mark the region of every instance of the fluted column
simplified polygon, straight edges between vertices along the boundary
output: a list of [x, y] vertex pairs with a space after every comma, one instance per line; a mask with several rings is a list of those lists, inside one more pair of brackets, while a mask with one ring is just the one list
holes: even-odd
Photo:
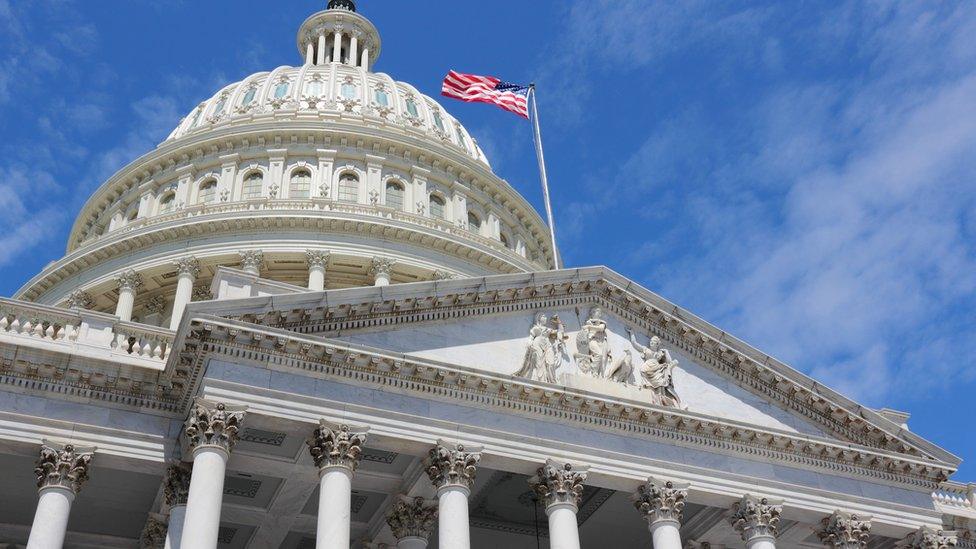
[[550, 540], [550, 549], [580, 549], [580, 544], [577, 519], [578, 506], [581, 500], [588, 467], [580, 467], [550, 459], [546, 464], [538, 469], [536, 476], [529, 479], [529, 484], [545, 504], [548, 520]]
[[349, 63], [350, 65], [355, 66], [358, 64], [358, 39], [357, 34], [353, 33], [350, 38]]
[[899, 546], [908, 549], [947, 549], [957, 545], [957, 536], [955, 531], [945, 531], [940, 529], [927, 526], [923, 526], [903, 539]]
[[27, 549], [61, 549], [64, 543], [71, 506], [74, 499], [87, 479], [89, 466], [94, 456], [94, 448], [78, 447], [71, 444], [62, 444], [46, 441], [41, 445], [40, 454], [35, 469], [39, 494], [39, 498], [27, 545]]
[[163, 549], [167, 535], [168, 528], [163, 516], [152, 514], [151, 513], [140, 535], [140, 547], [143, 549]]
[[360, 64], [364, 69], [369, 70], [369, 52], [367, 47], [364, 47], [361, 54]]
[[328, 62], [326, 55], [326, 38], [325, 34], [323, 34], [318, 36], [318, 41], [317, 56], [316, 65], [323, 65]]
[[326, 266], [330, 257], [330, 253], [328, 252], [313, 250], [308, 250], [305, 254], [309, 272], [308, 277], [308, 288], [313, 291], [320, 291], [324, 290], [325, 284]]
[[733, 504], [730, 520], [732, 526], [741, 536], [746, 545], [746, 549], [775, 549], [775, 540], [782, 510], [782, 501], [771, 498], [759, 497], [748, 494]]
[[430, 450], [426, 464], [428, 476], [437, 491], [438, 501], [438, 540], [440, 549], [470, 549], [470, 531], [468, 507], [468, 499], [475, 477], [477, 464], [480, 460], [480, 447], [466, 447], [460, 444], [450, 445], [443, 441], [438, 441], [437, 445]]
[[821, 528], [817, 533], [819, 538], [828, 549], [862, 549], [866, 547], [869, 538], [871, 525], [870, 517], [864, 515], [860, 516], [837, 509], [831, 516], [824, 518], [821, 522]]
[[411, 498], [400, 496], [388, 514], [386, 519], [397, 542], [397, 549], [426, 549], [432, 529], [437, 517], [437, 506], [428, 502], [422, 497]]
[[169, 511], [169, 517], [167, 533], [165, 544], [165, 549], [180, 549], [186, 514], [186, 510], [191, 478], [191, 470], [188, 464], [181, 462], [169, 465], [164, 480], [164, 498]]
[[263, 251], [257, 250], [246, 250], [239, 253], [241, 268], [244, 271], [254, 275], [260, 276], [260, 271], [264, 261]]
[[130, 321], [132, 317], [133, 308], [136, 292], [142, 287], [143, 283], [140, 275], [133, 270], [128, 270], [119, 275], [117, 282], [119, 293], [115, 315], [119, 317], [121, 321]]
[[230, 453], [238, 438], [238, 432], [244, 420], [245, 407], [225, 405], [198, 397], [195, 401], [189, 416], [184, 425], [183, 442], [193, 460], [190, 486], [188, 492], [184, 528], [181, 538], [181, 547], [188, 549], [216, 549], [226, 465]]
[[341, 43], [342, 35], [340, 31], [336, 31], [334, 34], [333, 47], [333, 57], [332, 61], [336, 63], [342, 63], [341, 52]]
[[174, 266], [176, 267], [178, 276], [177, 285], [170, 324], [170, 330], [176, 330], [182, 318], [183, 313], [187, 304], [191, 302], [193, 290], [193, 285], [200, 272], [199, 261], [194, 257], [188, 256], [175, 261]]
[[367, 428], [356, 428], [355, 432], [347, 425], [334, 426], [321, 419], [319, 427], [314, 430], [313, 435], [307, 442], [311, 456], [319, 469], [320, 489], [316, 534], [316, 549], [348, 549], [350, 545], [351, 517], [351, 481], [360, 459], [363, 446], [366, 440]]
[[369, 274], [374, 278], [374, 286], [385, 286], [389, 285], [392, 271], [395, 264], [395, 260], [387, 258], [374, 258], [371, 263], [369, 270]]
[[634, 499], [635, 508], [646, 518], [652, 537], [652, 549], [681, 549], [680, 529], [682, 514], [688, 487], [686, 483], [678, 483], [649, 478], [647, 482], [639, 487]]

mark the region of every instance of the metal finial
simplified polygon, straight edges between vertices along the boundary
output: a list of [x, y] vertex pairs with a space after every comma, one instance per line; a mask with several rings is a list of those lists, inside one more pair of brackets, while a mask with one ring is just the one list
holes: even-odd
[[335, 9], [340, 10], [345, 10], [355, 12], [356, 10], [355, 4], [353, 0], [329, 0], [327, 5], [327, 9], [331, 10]]

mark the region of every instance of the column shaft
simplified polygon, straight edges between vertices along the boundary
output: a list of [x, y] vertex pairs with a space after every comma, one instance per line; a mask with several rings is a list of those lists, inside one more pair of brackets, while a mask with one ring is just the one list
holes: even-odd
[[115, 315], [119, 317], [121, 321], [130, 321], [132, 317], [133, 308], [135, 297], [135, 290], [132, 288], [124, 287], [119, 289], [119, 295]]
[[746, 541], [746, 549], [776, 549], [775, 538], [766, 536], [758, 536]]
[[419, 537], [407, 537], [398, 540], [396, 545], [397, 549], [426, 549], [428, 544], [426, 539]]
[[52, 486], [40, 490], [40, 495], [27, 546], [28, 549], [61, 549], [64, 543], [71, 506], [75, 496], [71, 488]]
[[309, 41], [306, 48], [305, 64], [310, 65], [315, 64], [314, 53], [314, 46], [312, 41]]
[[217, 545], [224, 482], [228, 452], [222, 448], [213, 446], [200, 446], [194, 451], [192, 471], [183, 532], [181, 538], [181, 546], [187, 549], [215, 549]]
[[321, 65], [325, 64], [327, 62], [326, 55], [326, 36], [323, 34], [318, 37], [318, 44], [317, 59], [316, 64]]
[[324, 290], [325, 282], [325, 269], [324, 265], [310, 265], [309, 269], [308, 288], [313, 291], [320, 291]]
[[181, 549], [181, 539], [184, 528], [184, 523], [186, 515], [186, 505], [178, 505], [172, 507], [170, 511], [165, 544], [165, 549]]
[[369, 70], [369, 53], [367, 48], [363, 48], [361, 55], [361, 65], [364, 69]]
[[358, 59], [357, 55], [358, 53], [358, 40], [356, 36], [352, 34], [350, 41], [349, 64], [355, 66], [358, 64]]
[[341, 466], [324, 468], [320, 470], [320, 490], [316, 537], [316, 549], [348, 549], [350, 545], [351, 517], [351, 490], [352, 472], [349, 468]]
[[193, 285], [195, 278], [191, 273], [184, 273], [179, 274], [170, 324], [170, 330], [176, 330], [182, 318], [186, 305], [191, 302], [193, 289]]
[[468, 504], [469, 489], [465, 487], [456, 485], [447, 485], [438, 490], [439, 505], [438, 510], [438, 537], [439, 549], [470, 549], [470, 534]]
[[340, 32], [334, 32], [333, 57], [333, 62], [340, 63], [342, 62], [341, 53], [341, 44], [342, 36]]
[[[577, 510], [576, 506], [572, 504], [563, 504], [558, 503], [547, 506], [547, 510], [550, 540], [550, 549], [580, 549], [580, 543], [576, 516]], [[655, 545], [653, 549], [662, 549]]]
[[676, 521], [666, 521], [665, 520], [650, 523], [649, 527], [652, 537], [652, 544], [653, 549], [682, 549], [680, 537], [680, 524]]

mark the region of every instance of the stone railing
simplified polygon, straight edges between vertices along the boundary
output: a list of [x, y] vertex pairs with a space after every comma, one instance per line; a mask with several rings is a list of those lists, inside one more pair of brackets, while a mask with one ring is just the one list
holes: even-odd
[[174, 332], [164, 328], [121, 321], [113, 315], [79, 309], [65, 309], [9, 299], [0, 298], [0, 343], [14, 344], [19, 346], [129, 364], [162, 370], [174, 339]]
[[966, 484], [949, 481], [942, 484], [939, 489], [932, 493], [933, 500], [943, 513], [953, 515], [959, 515], [976, 519], [976, 483], [970, 483]]
[[449, 234], [456, 237], [474, 242], [519, 262], [532, 261], [506, 246], [499, 240], [483, 236], [444, 220], [423, 215], [397, 210], [386, 206], [337, 201], [324, 197], [317, 197], [301, 199], [288, 199], [264, 197], [259, 199], [191, 205], [171, 212], [131, 221], [126, 225], [83, 241], [82, 246], [87, 246], [116, 235], [120, 235], [169, 222], [209, 215], [216, 215], [224, 213], [256, 211], [274, 211], [335, 212], [394, 220]]

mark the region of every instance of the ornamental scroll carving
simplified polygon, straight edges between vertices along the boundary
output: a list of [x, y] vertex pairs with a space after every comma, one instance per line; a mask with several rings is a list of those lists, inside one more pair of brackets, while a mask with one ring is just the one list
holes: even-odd
[[437, 516], [438, 509], [436, 505], [429, 503], [422, 497], [410, 498], [401, 496], [391, 509], [386, 520], [394, 536], [398, 540], [410, 537], [414, 537], [428, 540], [433, 529]]
[[748, 494], [732, 506], [732, 513], [729, 519], [732, 526], [741, 536], [743, 540], [747, 542], [760, 537], [775, 538], [778, 532], [778, 527], [782, 510], [782, 501], [766, 498], [761, 498]]
[[858, 515], [837, 510], [831, 516], [823, 518], [821, 530], [816, 533], [826, 547], [838, 549], [860, 549], [866, 547], [869, 539], [871, 526], [870, 517]]
[[184, 425], [184, 434], [186, 446], [191, 452], [200, 447], [217, 447], [230, 452], [238, 440], [238, 432], [244, 422], [245, 407], [239, 406], [230, 406], [220, 403], [209, 401], [198, 397], [191, 409], [190, 414]]
[[557, 371], [567, 360], [575, 362], [577, 372], [582, 376], [614, 382], [646, 391], [654, 404], [678, 408], [684, 407], [674, 385], [673, 371], [679, 363], [663, 345], [659, 337], [652, 336], [647, 346], [641, 345], [632, 331], [628, 329], [630, 348], [624, 349], [620, 357], [615, 357], [610, 342], [610, 332], [601, 307], [593, 307], [574, 338], [575, 348], [571, 355], [568, 346], [571, 339], [558, 315], [538, 312], [530, 329], [522, 362], [514, 376], [549, 383], [557, 383]]
[[35, 470], [38, 488], [42, 489], [54, 487], [66, 488], [77, 494], [88, 479], [88, 470], [94, 455], [94, 448], [84, 447], [78, 447], [72, 444], [61, 444], [50, 442], [44, 442], [41, 447], [39, 457], [36, 463]]
[[662, 521], [681, 522], [683, 510], [688, 489], [688, 484], [678, 483], [651, 478], [644, 484], [640, 486], [634, 497], [634, 504], [636, 508], [651, 524]]
[[550, 459], [546, 464], [538, 469], [536, 476], [529, 479], [530, 487], [544, 502], [547, 507], [560, 504], [567, 504], [578, 507], [581, 501], [588, 468], [575, 467], [569, 463], [558, 463]]
[[480, 460], [480, 448], [467, 448], [463, 445], [448, 446], [443, 443], [439, 443], [430, 450], [428, 455], [426, 472], [435, 488], [439, 489], [450, 486], [455, 486], [470, 489], [475, 479], [477, 465]]
[[358, 466], [366, 440], [367, 428], [355, 429], [362, 432], [354, 432], [347, 424], [334, 427], [324, 420], [320, 420], [320, 425], [313, 431], [313, 436], [306, 441], [315, 465], [321, 469], [333, 467], [343, 467], [354, 472]]

